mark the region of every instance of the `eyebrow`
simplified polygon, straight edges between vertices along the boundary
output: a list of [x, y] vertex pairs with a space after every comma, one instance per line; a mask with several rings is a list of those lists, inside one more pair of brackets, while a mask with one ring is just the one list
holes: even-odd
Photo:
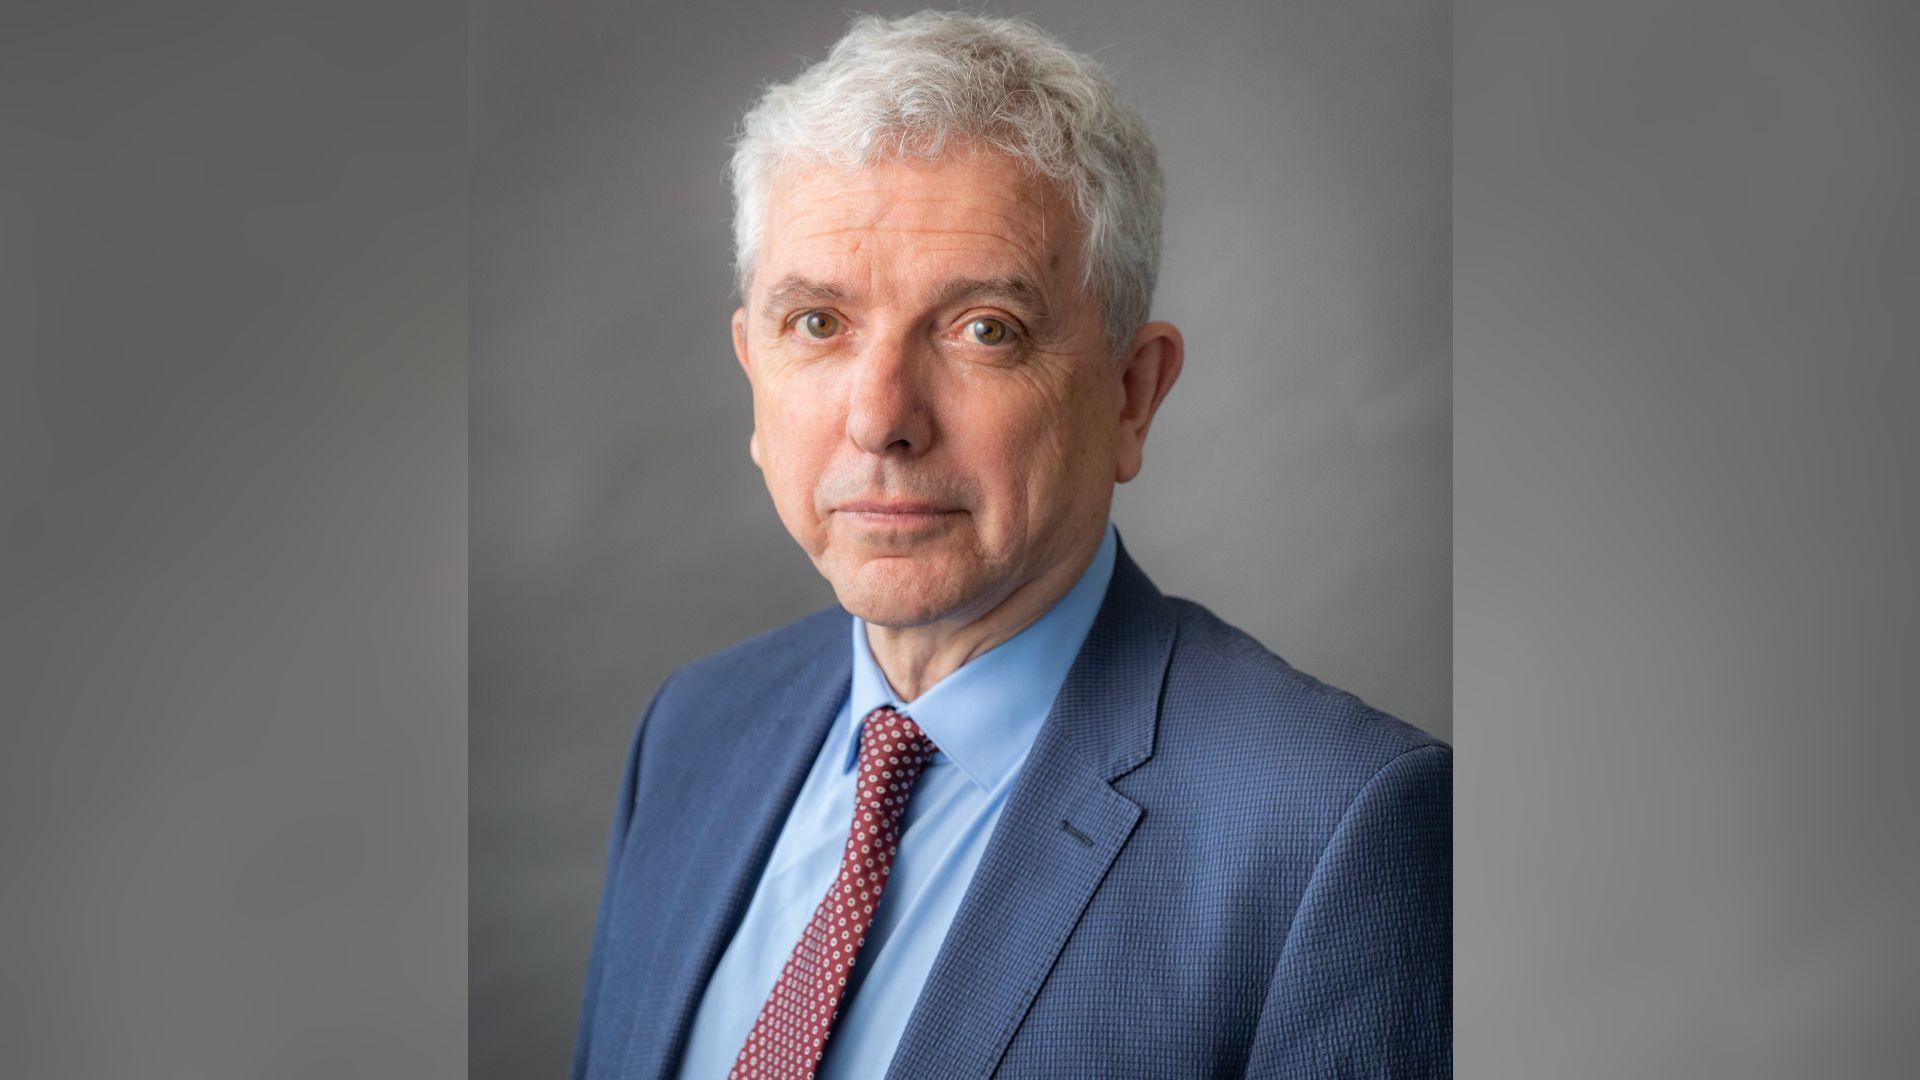
[[837, 285], [812, 279], [796, 273], [789, 273], [770, 289], [763, 303], [763, 313], [771, 320], [777, 320], [784, 310], [796, 305], [838, 303], [847, 300], [848, 292]]
[[[1020, 309], [1037, 325], [1049, 323], [1051, 314], [1044, 292], [1028, 278], [1016, 274], [990, 277], [968, 277], [949, 279], [931, 291], [927, 304], [935, 308], [949, 308], [976, 301], [997, 300]], [[784, 312], [798, 306], [846, 302], [851, 294], [836, 284], [807, 277], [798, 273], [789, 273], [770, 288], [761, 308], [768, 321], [778, 321]]]
[[1029, 279], [1016, 275], [998, 277], [950, 279], [934, 290], [930, 298], [931, 306], [942, 308], [958, 306], [967, 302], [982, 300], [998, 300], [1021, 309], [1034, 321], [1043, 323], [1049, 320], [1050, 313], [1044, 292]]

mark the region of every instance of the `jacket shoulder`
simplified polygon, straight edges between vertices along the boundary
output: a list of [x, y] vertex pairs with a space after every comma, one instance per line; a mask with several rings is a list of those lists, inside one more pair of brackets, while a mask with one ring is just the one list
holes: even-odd
[[1450, 758], [1450, 746], [1430, 733], [1370, 705], [1349, 691], [1328, 684], [1296, 668], [1243, 631], [1191, 600], [1167, 597], [1177, 623], [1176, 645], [1167, 670], [1166, 711], [1170, 736], [1228, 737], [1254, 749], [1248, 759], [1318, 771], [1322, 776], [1343, 775], [1360, 784], [1390, 763], [1408, 752], [1430, 749]]

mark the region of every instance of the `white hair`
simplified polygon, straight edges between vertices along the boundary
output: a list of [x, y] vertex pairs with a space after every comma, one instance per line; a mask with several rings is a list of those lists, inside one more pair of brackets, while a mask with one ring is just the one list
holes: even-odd
[[770, 186], [781, 165], [801, 160], [849, 168], [908, 157], [934, 159], [962, 140], [997, 150], [1058, 185], [1072, 200], [1084, 231], [1082, 282], [1102, 304], [1105, 331], [1117, 356], [1146, 319], [1158, 271], [1163, 185], [1154, 147], [1139, 114], [1120, 100], [1106, 74], [1091, 58], [1068, 49], [1027, 19], [925, 11], [897, 19], [858, 15], [826, 57], [789, 82], [768, 87], [744, 117], [730, 166], [734, 203], [735, 262], [743, 298], [751, 282]]

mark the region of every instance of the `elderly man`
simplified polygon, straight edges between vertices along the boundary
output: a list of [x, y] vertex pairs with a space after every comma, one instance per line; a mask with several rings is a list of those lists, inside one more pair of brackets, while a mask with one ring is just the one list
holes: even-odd
[[677, 670], [660, 689], [635, 733], [618, 801], [573, 1070], [576, 1077], [1431, 1076], [1450, 1072], [1450, 752], [1444, 744], [1296, 670], [1195, 603], [1164, 597], [1133, 562], [1108, 519], [1113, 486], [1138, 474], [1149, 425], [1182, 369], [1180, 332], [1147, 316], [1158, 260], [1161, 181], [1146, 130], [1093, 64], [1024, 22], [926, 13], [898, 20], [858, 19], [825, 60], [764, 95], [747, 116], [733, 164], [741, 306], [732, 317], [732, 344], [753, 392], [750, 448], [782, 522], [834, 589], [840, 604]]

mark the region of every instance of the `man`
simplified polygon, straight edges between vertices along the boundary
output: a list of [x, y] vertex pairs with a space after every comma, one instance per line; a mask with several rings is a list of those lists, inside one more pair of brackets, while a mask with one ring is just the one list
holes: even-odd
[[755, 403], [750, 448], [783, 523], [835, 590], [839, 605], [677, 670], [660, 689], [636, 731], [618, 800], [574, 1063], [576, 1077], [1431, 1076], [1450, 1073], [1450, 754], [1444, 744], [1300, 673], [1196, 604], [1162, 596], [1130, 558], [1108, 519], [1113, 486], [1138, 474], [1150, 422], [1182, 370], [1180, 332], [1146, 317], [1157, 265], [1162, 188], [1145, 128], [1092, 63], [1023, 22], [925, 13], [900, 20], [859, 19], [823, 62], [763, 96], [746, 118], [733, 166], [741, 298], [731, 335]]

